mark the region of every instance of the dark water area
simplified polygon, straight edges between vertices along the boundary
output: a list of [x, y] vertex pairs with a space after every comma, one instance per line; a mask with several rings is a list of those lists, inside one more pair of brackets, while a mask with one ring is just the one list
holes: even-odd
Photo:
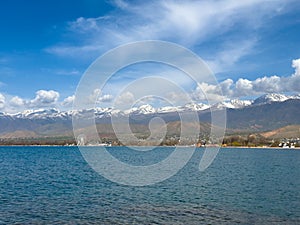
[[[198, 167], [204, 149], [197, 149], [189, 163], [174, 176], [169, 179], [151, 186], [135, 187], [116, 184], [106, 179], [94, 171], [83, 158], [77, 147], [0, 147], [0, 224], [139, 224], [287, 224], [300, 224], [300, 150], [252, 149], [221, 149], [213, 163], [206, 171], [200, 172]], [[172, 152], [172, 148], [161, 147], [149, 152], [138, 152], [122, 147], [112, 147], [108, 150], [117, 158], [128, 163], [145, 165], [157, 162], [166, 157]]]

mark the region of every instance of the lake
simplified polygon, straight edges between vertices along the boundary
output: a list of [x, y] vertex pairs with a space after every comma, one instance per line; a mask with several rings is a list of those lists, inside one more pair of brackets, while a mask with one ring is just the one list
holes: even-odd
[[[47, 224], [51, 223], [64, 224], [237, 224], [300, 224], [300, 150], [252, 149], [237, 149], [229, 148], [221, 149], [215, 160], [209, 168], [203, 172], [198, 171], [199, 162], [204, 149], [197, 149], [188, 164], [174, 176], [169, 179], [151, 186], [139, 187], [126, 186], [113, 183], [92, 170], [82, 157], [77, 147], [0, 147], [0, 224], [10, 224], [14, 223], [29, 224]], [[158, 161], [172, 152], [173, 148], [161, 147], [149, 152], [136, 152], [123, 147], [109, 147], [111, 154], [120, 159], [127, 162], [147, 164]]]

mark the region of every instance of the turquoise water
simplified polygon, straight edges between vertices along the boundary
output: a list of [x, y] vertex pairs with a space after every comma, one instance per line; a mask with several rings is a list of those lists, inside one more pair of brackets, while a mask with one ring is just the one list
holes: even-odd
[[[143, 187], [130, 187], [112, 183], [93, 171], [83, 159], [77, 147], [0, 147], [0, 224], [47, 224], [51, 223], [64, 224], [238, 224], [300, 224], [300, 150], [248, 149], [222, 149], [213, 163], [205, 172], [198, 172], [198, 166], [203, 150], [198, 148], [190, 162], [175, 176], [159, 184]], [[170, 154], [172, 148], [160, 148], [150, 152], [135, 152], [122, 147], [113, 147], [109, 150], [114, 156], [133, 164], [150, 164], [161, 160]]]

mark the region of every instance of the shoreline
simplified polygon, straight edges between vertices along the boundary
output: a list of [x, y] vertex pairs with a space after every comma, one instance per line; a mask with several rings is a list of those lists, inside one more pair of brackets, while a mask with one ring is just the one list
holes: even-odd
[[138, 146], [134, 145], [122, 146], [117, 146], [119, 145], [114, 146], [94, 145], [79, 146], [77, 145], [0, 145], [0, 147], [79, 147], [77, 148], [82, 147], [116, 147], [168, 147], [172, 148], [177, 147], [184, 148], [191, 147], [195, 147], [196, 149], [213, 148], [219, 147], [221, 149], [268, 149], [287, 150], [300, 150], [300, 147], [288, 148], [277, 147], [263, 146], [212, 146], [198, 147], [190, 145], [183, 146], [185, 145], [179, 146]]

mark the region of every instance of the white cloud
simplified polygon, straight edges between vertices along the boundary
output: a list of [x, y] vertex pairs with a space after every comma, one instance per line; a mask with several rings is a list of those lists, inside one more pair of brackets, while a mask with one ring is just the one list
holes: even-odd
[[4, 95], [0, 93], [0, 109], [3, 109], [5, 106], [5, 100], [6, 100]]
[[295, 68], [295, 73], [288, 77], [270, 76], [269, 77], [265, 76], [252, 81], [247, 79], [239, 78], [235, 83], [230, 79], [220, 82], [218, 86], [205, 83], [200, 83], [193, 93], [193, 97], [198, 100], [208, 99], [212, 99], [217, 100], [222, 99], [221, 93], [223, 93], [225, 99], [231, 98], [236, 98], [256, 96], [261, 94], [268, 93], [278, 93], [293, 92], [300, 93], [300, 59], [293, 60], [292, 66]]
[[228, 98], [228, 97], [233, 95], [233, 91], [232, 89], [234, 82], [230, 79], [226, 79], [225, 81], [221, 82], [217, 85], [213, 84], [208, 84], [204, 82], [200, 83], [196, 88], [194, 92], [192, 93], [193, 99], [201, 101], [203, 100], [214, 101], [223, 101]]
[[17, 96], [14, 96], [9, 102], [10, 106], [17, 107], [23, 107], [25, 103], [25, 101], [21, 98]]
[[236, 82], [235, 87], [235, 93], [236, 91], [235, 95], [238, 97], [239, 96], [250, 96], [254, 94], [253, 90], [253, 86], [252, 82], [246, 79], [241, 78]]
[[221, 87], [216, 85], [210, 84], [209, 84], [202, 82], [203, 83], [199, 83], [195, 90], [192, 94], [194, 99], [197, 101], [201, 101], [205, 100], [212, 101], [220, 101], [224, 100], [224, 96], [223, 98]]
[[73, 95], [71, 96], [69, 96], [65, 98], [61, 104], [63, 106], [69, 107], [72, 106], [73, 103], [75, 99], [75, 96]]
[[282, 78], [275, 76], [268, 77], [264, 76], [266, 77], [258, 78], [252, 82], [253, 86], [253, 90], [259, 93], [260, 92], [272, 93], [273, 92], [277, 93], [283, 91], [285, 91], [284, 84], [282, 84]]
[[267, 77], [267, 76], [255, 79], [256, 80], [252, 81], [245, 79], [240, 79], [236, 82], [234, 91], [234, 95], [238, 97], [245, 96], [250, 96], [257, 95], [263, 93], [273, 93], [296, 92], [300, 92], [300, 59], [292, 60], [292, 67], [295, 68], [295, 72], [291, 76], [285, 77], [280, 77], [275, 75]]
[[233, 83], [234, 83], [232, 79], [226, 79], [225, 81], [221, 82], [219, 83], [221, 84], [219, 84], [223, 95], [226, 96], [232, 96], [233, 93], [232, 88]]
[[292, 66], [295, 70], [294, 74], [290, 77], [284, 78], [282, 78], [282, 85], [284, 85], [286, 89], [290, 89], [291, 91], [300, 92], [300, 58], [292, 61]]
[[[176, 89], [172, 89], [173, 86], [167, 86], [168, 83], [164, 83], [162, 78], [156, 79], [152, 78], [152, 83], [146, 78], [142, 79], [131, 87], [131, 92], [126, 89], [114, 100], [114, 106], [120, 109], [127, 109], [137, 103], [136, 100], [138, 100], [144, 104], [146, 104], [150, 101], [155, 102], [159, 99], [169, 101], [174, 105], [177, 103], [185, 103], [189, 96], [192, 100], [201, 101], [221, 101], [228, 99], [248, 97], [252, 97], [266, 93], [282, 93], [289, 92], [300, 93], [300, 59], [296, 59], [292, 61], [292, 66], [295, 70], [292, 75], [285, 77], [280, 77], [275, 75], [271, 76], [265, 76], [252, 80], [241, 78], [235, 82], [231, 79], [227, 79], [221, 82], [217, 85], [209, 84], [205, 82], [199, 83], [194, 90], [189, 90], [185, 89], [181, 92]], [[74, 95], [68, 97], [59, 102], [59, 93], [52, 90], [38, 90], [34, 99], [24, 99], [18, 96], [4, 95], [0, 93], [0, 110], [7, 112], [15, 112], [19, 110], [29, 109], [43, 107], [62, 107], [62, 108], [71, 106], [75, 98]], [[100, 89], [95, 89], [89, 99], [91, 103], [103, 103], [112, 102], [113, 96], [109, 94], [103, 94]], [[151, 92], [143, 92], [147, 89], [152, 90], [154, 87], [154, 93], [160, 93], [155, 95]], [[142, 85], [146, 83], [148, 88]]]
[[[180, 92], [176, 91], [169, 91], [171, 92], [166, 92], [164, 98], [160, 99], [155, 99], [156, 101], [160, 100], [160, 102], [159, 102], [162, 106], [167, 105], [183, 105], [187, 103], [192, 101], [194, 96], [193, 95], [189, 95], [189, 93]], [[147, 102], [144, 102], [144, 104], [147, 104]]]
[[58, 101], [59, 97], [59, 93], [55, 91], [51, 90], [40, 90], [36, 92], [36, 97], [32, 100], [29, 101], [29, 105], [33, 107], [41, 107], [54, 105]]
[[93, 93], [89, 96], [89, 100], [91, 103], [95, 103], [99, 97], [100, 97], [102, 92], [101, 89], [97, 89], [93, 90]]
[[113, 96], [109, 94], [104, 94], [104, 95], [99, 97], [98, 100], [98, 102], [111, 102], [113, 98]]
[[127, 109], [131, 108], [131, 107], [134, 103], [135, 102], [135, 98], [133, 94], [131, 92], [127, 91], [128, 92], [125, 92], [121, 94], [116, 98], [114, 102], [115, 106], [117, 106], [117, 108], [123, 109]]
[[89, 97], [89, 103], [94, 103], [98, 104], [102, 102], [111, 102], [113, 100], [113, 96], [109, 94], [103, 94], [101, 90], [99, 89], [95, 89], [91, 95]]
[[292, 61], [292, 67], [295, 68], [295, 72], [294, 75], [296, 76], [300, 76], [300, 58], [298, 59], [296, 59]]

